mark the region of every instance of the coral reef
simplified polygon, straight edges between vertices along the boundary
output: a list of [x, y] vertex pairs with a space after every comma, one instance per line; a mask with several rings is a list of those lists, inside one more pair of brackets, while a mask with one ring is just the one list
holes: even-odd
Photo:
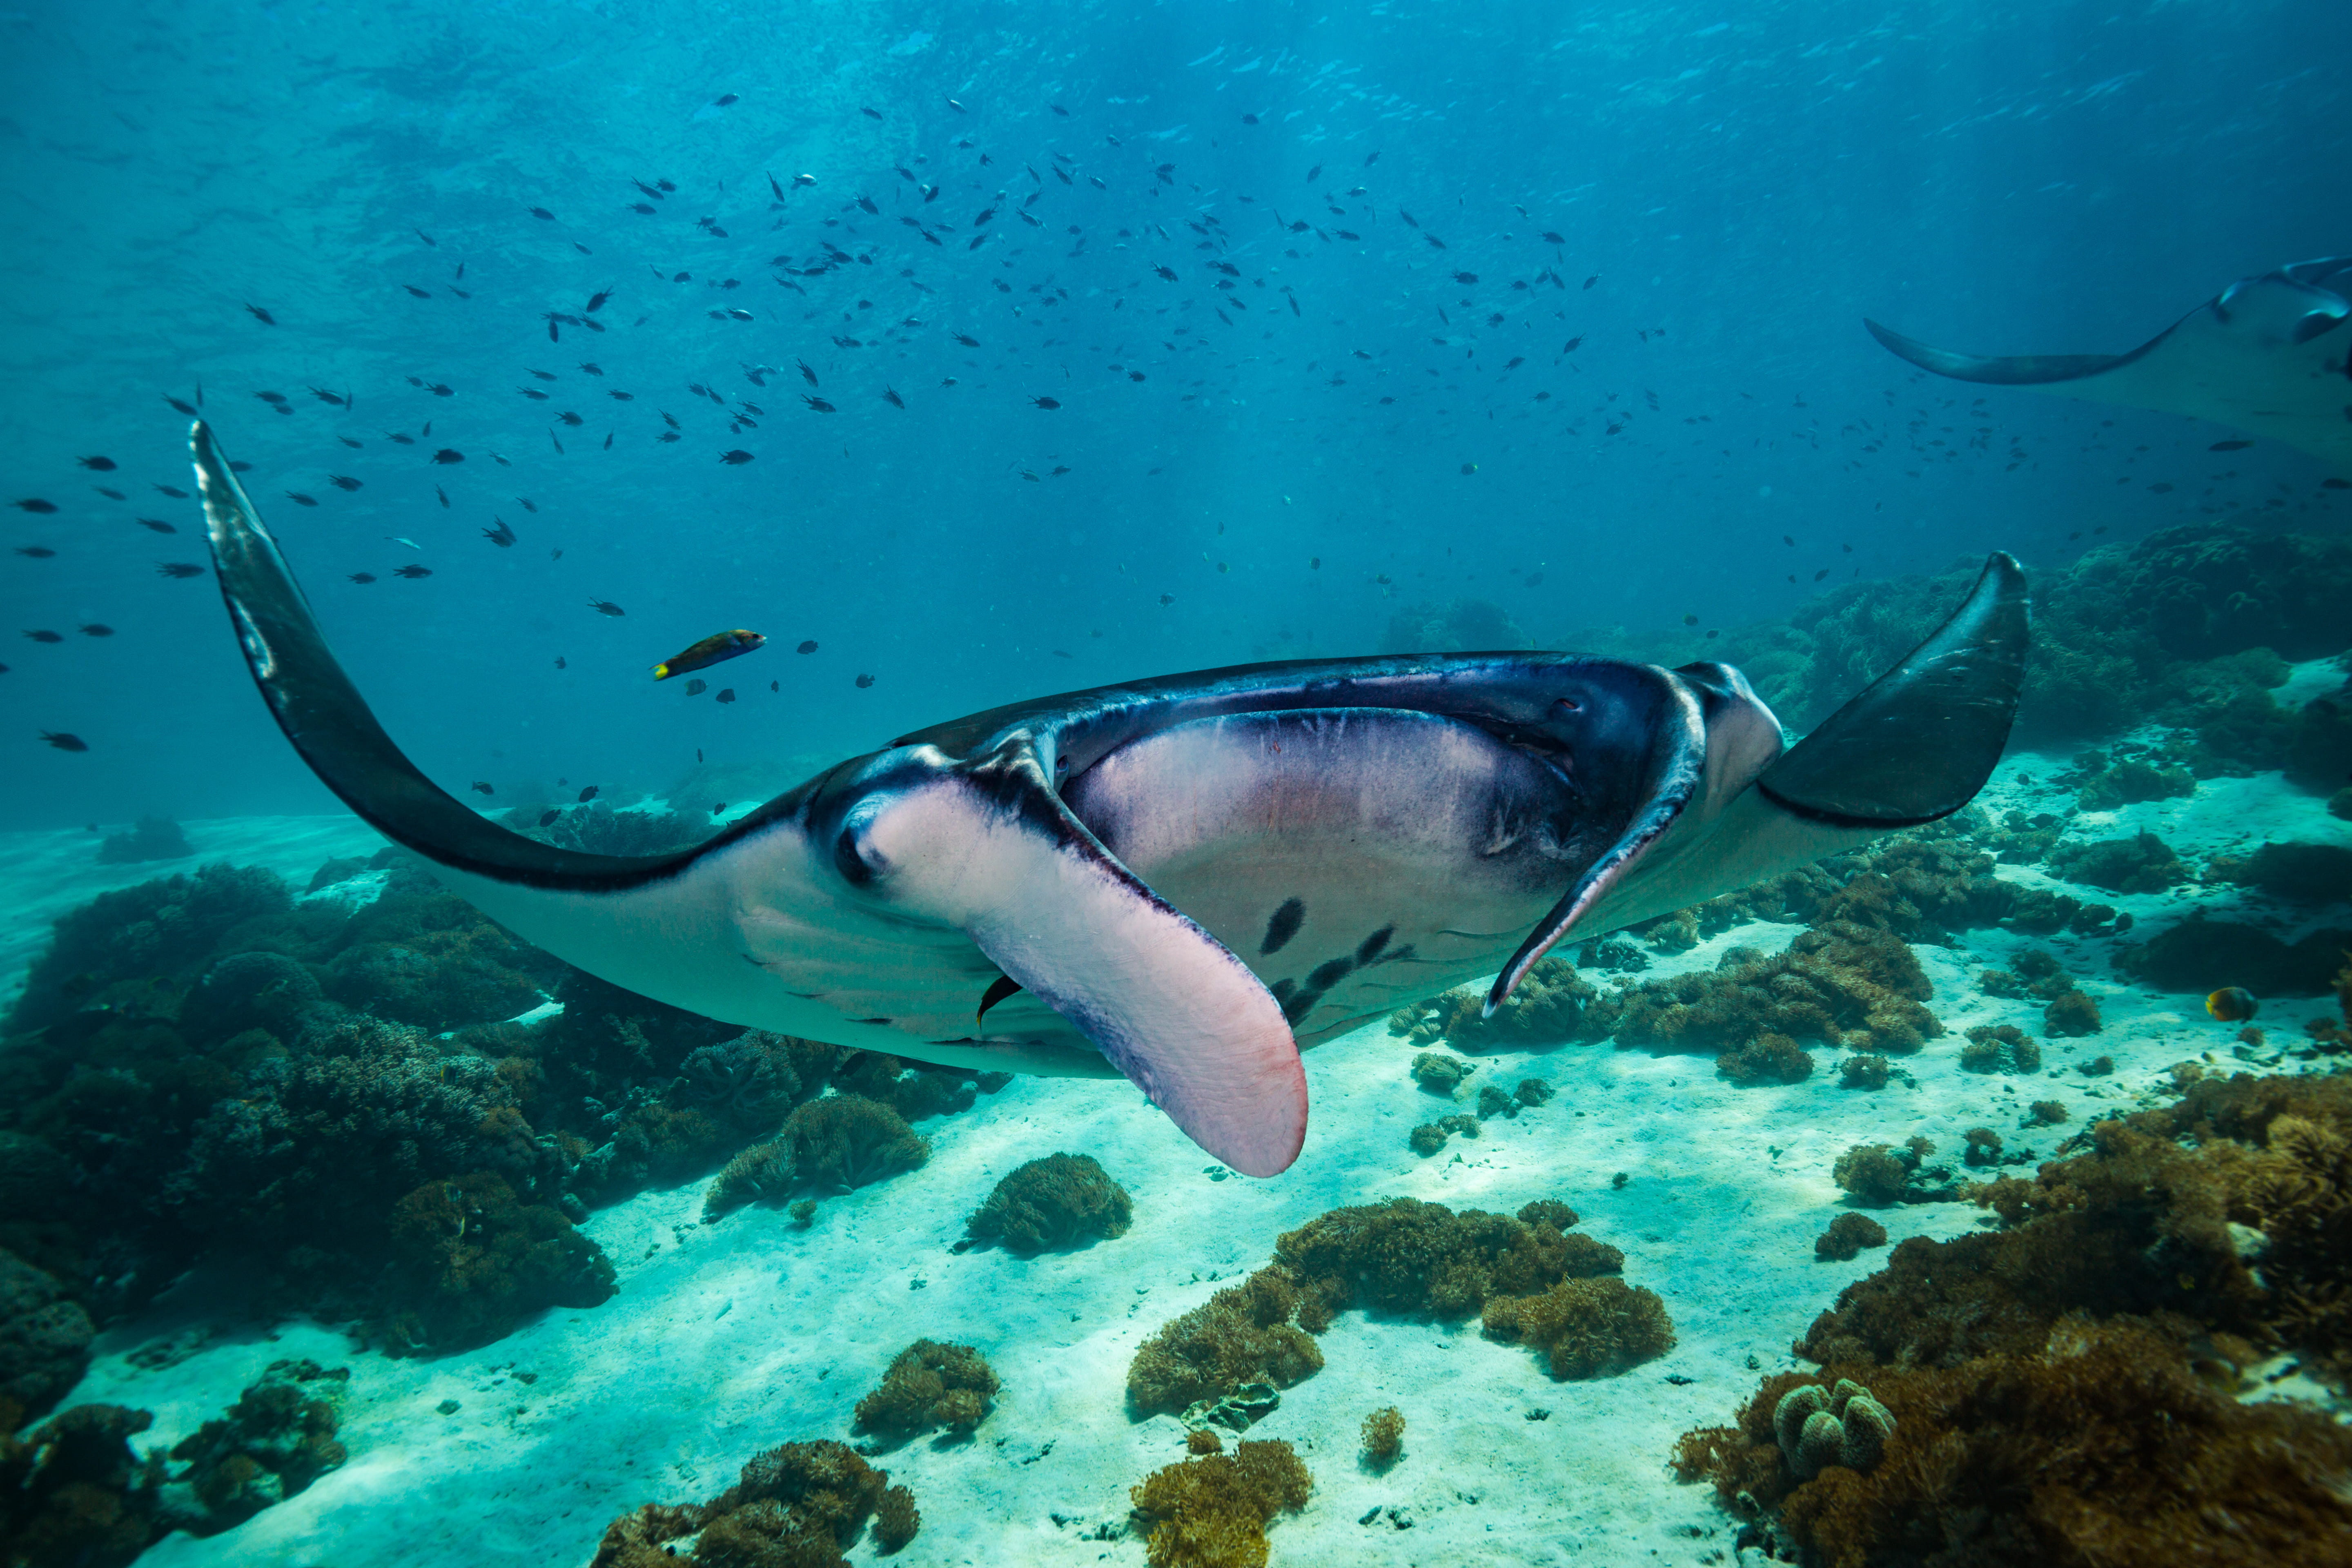
[[2289, 779], [2305, 788], [2323, 794], [2341, 789], [2352, 773], [2352, 679], [2336, 692], [2312, 700], [2295, 715], [2288, 739], [2284, 766]]
[[1391, 616], [1378, 651], [1385, 653], [1490, 651], [1528, 648], [1537, 646], [1501, 606], [1481, 598], [1456, 598], [1440, 605], [1424, 603], [1397, 609]]
[[808, 1101], [797, 1108], [784, 1126], [782, 1139], [793, 1151], [801, 1181], [831, 1192], [845, 1192], [923, 1165], [929, 1158], [929, 1144], [913, 1132], [903, 1117], [890, 1107], [855, 1094], [837, 1094]]
[[[1968, 1030], [1958, 1060], [1962, 1069], [1974, 1072], [2031, 1074], [2040, 1071], [2042, 1059], [2041, 1047], [2014, 1026], [1976, 1026]], [[2091, 1013], [2091, 1027], [2082, 1033], [2096, 1032], [2097, 1025], [2095, 1008]], [[2081, 993], [2067, 991], [2060, 998], [2081, 997]], [[2053, 1028], [2053, 1033], [2076, 1031]], [[2060, 1004], [2052, 1004], [2053, 1015]], [[2084, 1005], [2089, 1005], [2088, 998], [2081, 998]]]
[[1559, 1282], [1616, 1273], [1623, 1265], [1622, 1253], [1581, 1234], [1569, 1234], [1578, 1216], [1565, 1203], [1546, 1199], [1523, 1205], [1517, 1217], [1396, 1197], [1386, 1203], [1332, 1210], [1278, 1237], [1274, 1263], [1164, 1325], [1137, 1351], [1127, 1384], [1130, 1406], [1138, 1416], [1216, 1401], [1254, 1382], [1285, 1389], [1321, 1369], [1324, 1357], [1311, 1336], [1326, 1330], [1339, 1311], [1352, 1309], [1443, 1320], [1465, 1318], [1506, 1293], [1536, 1297]]
[[752, 1202], [782, 1202], [799, 1188], [798, 1173], [791, 1147], [780, 1141], [750, 1145], [732, 1157], [708, 1189], [701, 1218], [708, 1225]]
[[2289, 842], [2263, 844], [2249, 856], [2216, 858], [2207, 868], [2207, 879], [2251, 887], [2276, 897], [2301, 902], [2329, 902], [2352, 900], [2352, 847]]
[[[2084, 1037], [2099, 1033], [2105, 1025], [2095, 1001], [2080, 990], [2069, 990], [2052, 1001], [2044, 1011], [2045, 1031], [2053, 1037]], [[2029, 1058], [2030, 1042], [2022, 1042], [2023, 1048], [2012, 1047], [2011, 1056], [2018, 1064], [2013, 1070], [2032, 1071], [2039, 1068], [2039, 1052], [2032, 1051]]]
[[1132, 1203], [1127, 1192], [1090, 1156], [1058, 1152], [1022, 1164], [999, 1182], [981, 1206], [967, 1220], [967, 1233], [975, 1242], [998, 1243], [1023, 1256], [1073, 1247], [1093, 1237], [1114, 1238], [1125, 1235], [1132, 1220]]
[[1665, 1353], [1676, 1341], [1662, 1300], [1647, 1288], [1628, 1287], [1620, 1278], [1602, 1276], [1564, 1279], [1538, 1295], [1493, 1297], [1484, 1303], [1481, 1326], [1487, 1336], [1545, 1352], [1551, 1376], [1559, 1380], [1591, 1378], [1617, 1373]]
[[2187, 868], [2171, 848], [2152, 833], [2143, 831], [2133, 837], [2060, 844], [2048, 856], [2052, 871], [2065, 880], [2115, 893], [2157, 893], [2186, 879]]
[[2352, 930], [2331, 929], [2312, 931], [2290, 945], [2258, 927], [2208, 918], [2200, 910], [2139, 946], [2117, 952], [2117, 965], [2157, 989], [2203, 994], [2236, 984], [2263, 996], [2308, 996], [2326, 994], [2345, 952], [2352, 949]]
[[1323, 1368], [1324, 1357], [1314, 1340], [1292, 1321], [1300, 1302], [1297, 1286], [1285, 1270], [1268, 1268], [1252, 1276], [1242, 1285], [1219, 1290], [1205, 1303], [1170, 1321], [1139, 1346], [1131, 1363], [1126, 1385], [1130, 1408], [1139, 1416], [1160, 1412], [1180, 1412], [1203, 1400], [1213, 1403], [1255, 1382], [1286, 1389]]
[[11, 1426], [45, 1414], [79, 1381], [96, 1329], [83, 1307], [66, 1297], [57, 1279], [9, 1252], [0, 1248], [0, 1401], [11, 1402], [18, 1414]]
[[967, 1434], [986, 1416], [1002, 1384], [975, 1348], [924, 1339], [916, 1341], [896, 1357], [880, 1384], [857, 1403], [855, 1418], [859, 1427], [903, 1439], [941, 1426]]
[[1465, 987], [1403, 1007], [1389, 1017], [1388, 1031], [1415, 1045], [1450, 1044], [1456, 1050], [1471, 1053], [1605, 1039], [1617, 1025], [1617, 1003], [1581, 977], [1574, 964], [1554, 955], [1537, 962], [1507, 1002], [1490, 1017], [1482, 1016], [1486, 994], [1484, 988]]
[[394, 1298], [404, 1304], [383, 1324], [385, 1349], [394, 1354], [469, 1346], [499, 1337], [530, 1314], [553, 1307], [591, 1308], [609, 1299], [616, 1289], [614, 1270], [600, 1247], [552, 1206], [520, 1202], [503, 1177], [486, 1172], [424, 1183], [398, 1202], [391, 1222], [391, 1249], [404, 1280]]
[[1832, 1176], [1839, 1187], [1860, 1202], [1881, 1207], [1901, 1201], [1918, 1159], [1915, 1152], [1907, 1162], [1905, 1153], [1887, 1144], [1853, 1144], [1834, 1163]]
[[911, 1542], [919, 1531], [920, 1515], [910, 1489], [902, 1485], [887, 1488], [876, 1503], [873, 1532], [878, 1551], [885, 1555], [897, 1552]]
[[2109, 811], [2122, 805], [2194, 795], [2196, 778], [2188, 768], [2165, 766], [2137, 757], [2120, 757], [2111, 763], [2095, 751], [2075, 760], [2079, 804], [2085, 811]]
[[1479, 1117], [1466, 1113], [1455, 1113], [1441, 1118], [1435, 1122], [1418, 1125], [1409, 1133], [1408, 1145], [1413, 1152], [1425, 1157], [1441, 1152], [1451, 1135], [1458, 1133], [1472, 1140], [1480, 1136]]
[[1385, 1468], [1394, 1464], [1402, 1454], [1406, 1421], [1401, 1410], [1391, 1405], [1365, 1416], [1361, 1426], [1361, 1449], [1366, 1461], [1375, 1468]]
[[1862, 1214], [1847, 1212], [1834, 1217], [1824, 1234], [1816, 1239], [1814, 1250], [1818, 1259], [1847, 1261], [1857, 1256], [1862, 1249], [1886, 1245], [1889, 1237], [1882, 1225]]
[[1423, 1089], [1451, 1099], [1459, 1085], [1476, 1071], [1474, 1065], [1458, 1058], [1441, 1053], [1425, 1052], [1415, 1055], [1412, 1066], [1412, 1075]]
[[102, 1405], [76, 1405], [20, 1437], [10, 1435], [19, 1423], [13, 1404], [0, 1397], [0, 1551], [13, 1568], [125, 1568], [149, 1545], [160, 1531], [156, 1516], [164, 1468], [159, 1455], [139, 1458], [128, 1440], [153, 1424], [152, 1412]]
[[1583, 1235], [1563, 1234], [1575, 1216], [1566, 1206], [1532, 1208], [1517, 1218], [1469, 1208], [1457, 1214], [1444, 1205], [1400, 1197], [1380, 1204], [1332, 1210], [1278, 1238], [1276, 1261], [1296, 1279], [1306, 1302], [1298, 1321], [1316, 1332], [1339, 1312], [1352, 1308], [1444, 1320], [1468, 1316], [1496, 1294], [1537, 1292], [1564, 1279], [1613, 1272], [1622, 1265], [1622, 1254]]
[[1841, 1083], [1843, 1087], [1876, 1090], [1885, 1088], [1890, 1079], [1891, 1069], [1888, 1058], [1882, 1054], [1864, 1052], [1849, 1057], [1841, 1063]]
[[1811, 1058], [1796, 1044], [1801, 1038], [1879, 1053], [1913, 1051], [1942, 1032], [1942, 1024], [1922, 1005], [1933, 993], [1916, 958], [1897, 936], [1843, 919], [1800, 933], [1783, 954], [1768, 958], [1744, 947], [1727, 950], [1714, 974], [1690, 973], [1646, 983], [1628, 994], [1617, 1037], [1621, 1046], [1723, 1052], [1718, 1069], [1737, 1081], [1793, 1081], [1811, 1071]]
[[158, 1512], [163, 1523], [203, 1537], [231, 1529], [264, 1509], [301, 1492], [321, 1475], [344, 1464], [347, 1451], [338, 1440], [335, 1405], [348, 1369], [326, 1369], [308, 1360], [272, 1362], [223, 1416], [207, 1422], [171, 1448], [171, 1458], [188, 1464], [158, 1495]]
[[703, 1505], [646, 1504], [611, 1521], [600, 1542], [590, 1568], [670, 1568], [680, 1560], [672, 1542], [698, 1535], [689, 1560], [707, 1568], [848, 1568], [843, 1549], [854, 1543], [869, 1517], [877, 1519], [877, 1544], [893, 1552], [911, 1539], [919, 1519], [912, 1495], [842, 1443], [822, 1440], [787, 1444], [760, 1454], [744, 1466], [738, 1483]]
[[1284, 1441], [1242, 1441], [1231, 1456], [1217, 1452], [1196, 1456], [1154, 1472], [1130, 1489], [1133, 1509], [1153, 1523], [1146, 1552], [1150, 1568], [1263, 1568], [1269, 1555], [1265, 1530], [1279, 1512], [1302, 1510], [1313, 1492], [1314, 1480], [1289, 1444]]
[[1808, 1472], [1786, 1456], [1776, 1415], [1805, 1407], [1801, 1390], [1820, 1387], [1802, 1373], [1769, 1376], [1732, 1426], [1687, 1433], [1675, 1451], [1675, 1472], [1685, 1481], [1711, 1478], [1727, 1504], [1776, 1510], [1782, 1527], [1828, 1568], [1860, 1568], [1881, 1562], [2006, 1562], [2077, 1568], [2127, 1562], [2195, 1562], [2222, 1568], [2342, 1561], [2352, 1550], [2352, 1514], [2329, 1482], [2352, 1468], [2352, 1437], [2316, 1412], [2286, 1404], [2242, 1404], [2196, 1373], [2173, 1343], [2143, 1327], [2064, 1320], [2027, 1348], [1982, 1355], [1954, 1364], [1823, 1366], [1842, 1389], [1867, 1381], [1874, 1410], [1865, 1423], [1882, 1449], [1866, 1471], [1844, 1461], [1845, 1420], [1836, 1460]]
[[105, 836], [95, 855], [100, 864], [127, 864], [183, 858], [194, 853], [178, 825], [168, 818], [142, 816], [130, 831]]

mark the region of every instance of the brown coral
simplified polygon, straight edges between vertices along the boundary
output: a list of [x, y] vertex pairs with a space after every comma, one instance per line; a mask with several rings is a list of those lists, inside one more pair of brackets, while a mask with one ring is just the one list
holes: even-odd
[[1192, 1458], [1156, 1471], [1130, 1489], [1134, 1509], [1154, 1521], [1146, 1555], [1150, 1568], [1264, 1568], [1269, 1552], [1265, 1530], [1279, 1512], [1303, 1509], [1313, 1491], [1313, 1479], [1287, 1441], [1243, 1441], [1232, 1456], [1218, 1453]]
[[1128, 1194], [1092, 1156], [1055, 1153], [1023, 1163], [998, 1183], [984, 1204], [967, 1219], [967, 1234], [975, 1241], [998, 1243], [1024, 1256], [1075, 1246], [1094, 1237], [1115, 1238], [1127, 1233], [1132, 1217], [1132, 1203]]
[[1604, 1277], [1564, 1279], [1538, 1296], [1496, 1297], [1486, 1302], [1481, 1326], [1491, 1338], [1519, 1342], [1548, 1352], [1548, 1364], [1554, 1379], [1590, 1378], [1619, 1372], [1667, 1352], [1676, 1341], [1662, 1300], [1646, 1288], [1628, 1288], [1621, 1279]]
[[1277, 1267], [1259, 1271], [1242, 1285], [1219, 1290], [1205, 1303], [1170, 1321], [1139, 1346], [1131, 1363], [1127, 1384], [1129, 1403], [1138, 1415], [1181, 1411], [1199, 1401], [1218, 1399], [1252, 1382], [1286, 1388], [1320, 1370], [1325, 1359], [1313, 1339], [1292, 1321], [1300, 1302], [1296, 1285], [1286, 1271]]
[[1902, 1200], [1916, 1159], [1906, 1163], [1889, 1144], [1856, 1144], [1849, 1147], [1833, 1164], [1832, 1178], [1839, 1186], [1863, 1203], [1882, 1206]]
[[1406, 1422], [1402, 1411], [1392, 1405], [1377, 1410], [1365, 1417], [1361, 1426], [1361, 1448], [1366, 1460], [1375, 1468], [1384, 1468], [1393, 1464], [1401, 1455]]
[[1715, 974], [1690, 973], [1646, 983], [1630, 993], [1617, 1035], [1620, 1045], [1664, 1049], [1706, 1049], [1724, 1053], [1720, 1069], [1737, 1081], [1792, 1081], [1809, 1072], [1811, 1064], [1797, 1042], [1806, 1040], [1881, 1053], [1911, 1051], [1942, 1032], [1942, 1024], [1922, 1005], [1933, 992], [1916, 958], [1900, 938], [1843, 920], [1800, 934], [1786, 952], [1770, 959], [1741, 947], [1727, 950]]
[[968, 1432], [985, 1417], [1001, 1385], [995, 1374], [975, 1348], [923, 1339], [916, 1341], [895, 1359], [880, 1384], [856, 1405], [857, 1426], [903, 1439], [943, 1425], [957, 1432]]
[[1888, 1236], [1883, 1226], [1861, 1214], [1847, 1212], [1833, 1218], [1825, 1233], [1815, 1240], [1815, 1254], [1822, 1260], [1851, 1261], [1864, 1248], [1886, 1245]]
[[1389, 1033], [1420, 1046], [1445, 1042], [1465, 1052], [1605, 1039], [1616, 1025], [1618, 1002], [1580, 977], [1575, 966], [1560, 957], [1548, 957], [1536, 963], [1507, 1001], [1490, 1016], [1484, 1016], [1486, 994], [1482, 988], [1464, 988], [1399, 1009], [1389, 1020]]
[[1778, 1508], [1782, 1525], [1831, 1568], [1894, 1561], [2029, 1563], [2067, 1568], [2128, 1563], [2194, 1562], [2221, 1568], [2263, 1568], [2279, 1562], [2344, 1562], [2352, 1552], [2352, 1511], [2332, 1487], [2352, 1470], [2352, 1438], [2317, 1413], [2284, 1404], [2243, 1405], [2196, 1375], [2175, 1344], [2144, 1328], [2065, 1320], [2024, 1349], [1984, 1355], [1948, 1366], [1828, 1365], [1822, 1377], [1862, 1379], [1895, 1420], [1868, 1473], [1832, 1462], [1807, 1480], [1784, 1458], [1774, 1418], [1795, 1391], [1813, 1384], [1804, 1373], [1770, 1376], [1741, 1410], [1738, 1426], [1686, 1434], [1675, 1455], [1679, 1477], [1713, 1479], [1726, 1500]]
[[[707, 1568], [848, 1568], [841, 1549], [852, 1543], [868, 1518], [887, 1508], [881, 1530], [912, 1529], [918, 1518], [910, 1493], [888, 1486], [888, 1472], [873, 1468], [849, 1447], [831, 1440], [787, 1444], [761, 1453], [744, 1466], [739, 1482], [703, 1506], [648, 1504], [614, 1520], [604, 1533], [590, 1568], [673, 1568], [678, 1560], [672, 1542], [700, 1531], [692, 1560]], [[903, 1506], [890, 1498], [892, 1491], [904, 1495]]]

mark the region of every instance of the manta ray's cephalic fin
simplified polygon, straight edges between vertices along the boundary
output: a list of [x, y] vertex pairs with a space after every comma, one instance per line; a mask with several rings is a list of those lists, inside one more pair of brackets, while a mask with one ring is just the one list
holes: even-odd
[[1895, 829], [1937, 820], [1964, 806], [1986, 783], [2003, 751], [2014, 719], [2029, 639], [2028, 599], [2024, 574], [2013, 556], [1995, 552], [1958, 610], [1911, 652], [1762, 773], [1755, 788], [1788, 811], [1833, 826]]
[[1965, 805], [1989, 778], [2005, 746], [2021, 689], [2030, 628], [2025, 579], [2014, 558], [1998, 552], [1990, 558], [1967, 598], [1945, 623], [1872, 685], [1840, 709], [1793, 749], [1779, 753], [1777, 727], [1754, 696], [1717, 666], [1675, 671], [1707, 710], [1705, 789], [1621, 860], [1607, 856], [1537, 931], [1489, 992], [1488, 1006], [1497, 1005], [1546, 948], [1579, 931], [1607, 932], [1744, 887], [1903, 828], [1936, 820]]

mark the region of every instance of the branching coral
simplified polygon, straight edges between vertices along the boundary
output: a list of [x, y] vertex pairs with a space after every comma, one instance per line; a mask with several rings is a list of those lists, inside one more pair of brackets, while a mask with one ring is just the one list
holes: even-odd
[[1472, 1209], [1456, 1213], [1441, 1205], [1398, 1197], [1384, 1204], [1335, 1209], [1279, 1237], [1275, 1256], [1313, 1301], [1300, 1321], [1317, 1331], [1339, 1311], [1357, 1307], [1382, 1312], [1455, 1320], [1475, 1312], [1494, 1294], [1537, 1292], [1564, 1278], [1613, 1272], [1622, 1265], [1622, 1254], [1580, 1234], [1570, 1237], [1554, 1223], [1560, 1211], [1546, 1208], [1518, 1218]]
[[[1958, 1059], [1963, 1069], [1975, 1072], [2031, 1074], [2041, 1070], [2041, 1047], [2014, 1026], [1976, 1026], [1969, 1029]], [[2092, 1009], [2092, 1030], [2096, 1030], [2095, 1007]], [[2061, 997], [2080, 996], [2080, 992], [2067, 991]]]
[[590, 1568], [673, 1568], [679, 1560], [674, 1542], [699, 1533], [691, 1560], [706, 1568], [848, 1568], [842, 1549], [853, 1543], [869, 1517], [877, 1518], [877, 1539], [886, 1552], [896, 1550], [912, 1537], [919, 1517], [907, 1488], [888, 1486], [888, 1472], [871, 1468], [855, 1450], [836, 1441], [790, 1443], [760, 1454], [744, 1466], [739, 1482], [704, 1505], [646, 1505], [612, 1521], [601, 1541]]
[[1001, 1386], [993, 1372], [975, 1348], [923, 1339], [914, 1342], [893, 1361], [881, 1384], [856, 1405], [856, 1419], [860, 1428], [903, 1439], [941, 1426], [967, 1434], [986, 1416]]
[[1025, 1163], [1002, 1179], [967, 1222], [967, 1232], [976, 1242], [995, 1242], [1024, 1255], [1072, 1247], [1092, 1237], [1114, 1238], [1125, 1235], [1132, 1220], [1132, 1202], [1125, 1190], [1107, 1174], [1094, 1157], [1060, 1152]]
[[1264, 1568], [1269, 1552], [1265, 1530], [1279, 1512], [1302, 1510], [1313, 1493], [1313, 1479], [1287, 1441], [1242, 1441], [1231, 1456], [1217, 1452], [1192, 1458], [1156, 1471], [1130, 1489], [1134, 1510], [1154, 1521], [1146, 1558], [1151, 1568]]

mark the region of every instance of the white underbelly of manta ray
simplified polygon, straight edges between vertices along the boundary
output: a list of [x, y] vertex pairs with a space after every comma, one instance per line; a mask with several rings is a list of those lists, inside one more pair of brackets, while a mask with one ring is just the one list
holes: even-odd
[[1192, 721], [1112, 752], [1064, 789], [1064, 799], [1115, 856], [1241, 957], [1269, 987], [1303, 1042], [1495, 971], [1622, 827], [1577, 822], [1571, 784], [1557, 767], [1504, 744], [1474, 726], [1420, 712], [1373, 710], [1349, 712], [1264, 713]]
[[432, 784], [387, 736], [328, 647], [290, 569], [204, 424], [191, 441], [219, 583], [257, 685], [296, 751], [357, 815], [436, 866], [453, 889], [561, 959], [640, 993], [721, 1019], [968, 1068], [1127, 1077], [1203, 1149], [1244, 1175], [1275, 1175], [1297, 1159], [1308, 1124], [1300, 1044], [1492, 972], [1491, 1006], [1558, 942], [1706, 898], [1965, 805], [1998, 762], [2015, 709], [2028, 634], [2023, 574], [1998, 553], [1946, 625], [1785, 755], [1778, 722], [1734, 668], [1709, 663], [1667, 668], [1572, 653], [1505, 652], [1272, 664], [1167, 677], [1024, 702], [922, 731], [828, 770], [688, 851], [631, 858], [565, 850], [515, 833]]

